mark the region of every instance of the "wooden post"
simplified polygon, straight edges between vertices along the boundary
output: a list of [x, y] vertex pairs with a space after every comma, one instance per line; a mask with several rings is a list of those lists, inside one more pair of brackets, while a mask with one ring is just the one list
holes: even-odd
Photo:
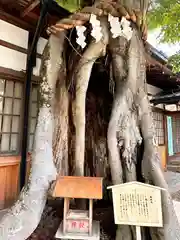
[[140, 226], [136, 226], [136, 238], [137, 240], [141, 240], [141, 230]]
[[65, 235], [66, 231], [66, 225], [67, 213], [69, 209], [69, 198], [64, 198], [64, 206], [63, 221], [63, 232]]
[[93, 211], [93, 199], [89, 199], [89, 235], [92, 236], [92, 225]]

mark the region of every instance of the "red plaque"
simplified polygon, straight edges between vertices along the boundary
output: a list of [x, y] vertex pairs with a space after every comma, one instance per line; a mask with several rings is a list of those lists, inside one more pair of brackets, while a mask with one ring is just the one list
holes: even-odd
[[87, 220], [74, 220], [68, 219], [66, 222], [66, 231], [69, 233], [88, 233], [89, 229], [89, 221]]

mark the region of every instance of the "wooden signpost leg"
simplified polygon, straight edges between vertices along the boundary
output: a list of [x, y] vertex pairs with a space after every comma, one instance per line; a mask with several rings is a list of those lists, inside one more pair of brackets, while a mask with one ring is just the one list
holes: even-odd
[[69, 210], [69, 198], [64, 198], [64, 207], [63, 222], [63, 232], [65, 235], [66, 231], [66, 224], [67, 214]]
[[140, 226], [136, 226], [136, 240], [141, 240], [141, 231]]
[[92, 225], [93, 211], [93, 199], [89, 199], [89, 235], [92, 236]]

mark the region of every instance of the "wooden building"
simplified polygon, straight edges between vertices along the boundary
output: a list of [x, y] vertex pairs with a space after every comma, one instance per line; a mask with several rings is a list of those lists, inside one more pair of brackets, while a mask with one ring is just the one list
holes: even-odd
[[[0, 209], [8, 207], [14, 201], [18, 194], [19, 190], [19, 182], [20, 170], [22, 143], [24, 127], [24, 121], [25, 97], [24, 89], [27, 78], [27, 57], [30, 51], [32, 40], [36, 30], [36, 26], [40, 15], [40, 0], [23, 0], [25, 1], [17, 0], [0, 0]], [[68, 12], [62, 8], [57, 9], [55, 4], [54, 7], [54, 11], [51, 7], [51, 13], [46, 14], [45, 20], [42, 29], [42, 33], [37, 45], [35, 64], [36, 65], [33, 70], [32, 83], [30, 98], [29, 121], [29, 132], [28, 137], [29, 139], [27, 149], [28, 154], [27, 161], [27, 174], [29, 169], [30, 152], [31, 153], [37, 115], [38, 104], [37, 95], [37, 91], [39, 79], [39, 71], [41, 63], [41, 58], [44, 47], [47, 41], [46, 29], [48, 24], [54, 23], [61, 17], [67, 16]]]
[[[19, 191], [19, 182], [23, 132], [24, 127], [24, 117], [25, 99], [24, 88], [27, 78], [26, 69], [27, 71], [27, 55], [30, 50], [30, 44], [35, 31], [40, 12], [40, 1], [36, 0], [0, 0], [0, 190], [0, 209], [10, 206], [17, 196]], [[42, 52], [47, 40], [45, 30], [48, 24], [52, 24], [60, 17], [67, 16], [68, 12], [64, 9], [60, 7], [56, 13], [56, 8], [52, 8], [51, 12], [47, 14], [43, 26], [43, 30], [37, 46], [36, 63], [33, 70], [32, 85], [30, 97], [29, 125], [28, 144], [28, 156], [31, 154], [37, 116], [38, 105], [37, 92]], [[150, 98], [164, 90], [177, 88], [177, 80], [172, 74], [171, 70], [167, 68], [166, 61], [157, 51], [150, 46], [148, 46], [150, 50], [147, 60], [147, 77], [148, 83], [147, 88]], [[166, 119], [165, 106], [166, 105], [162, 104], [152, 108], [155, 123], [159, 149], [162, 159], [162, 164], [165, 169], [168, 153], [167, 146]], [[177, 121], [176, 128], [180, 125], [180, 116]], [[29, 157], [27, 159], [28, 164], [27, 175], [29, 167]], [[175, 152], [180, 152], [179, 145]]]
[[167, 59], [160, 53], [154, 48], [150, 47], [154, 60], [155, 64], [151, 64], [150, 69], [147, 69], [147, 76], [148, 82], [162, 90], [158, 92], [157, 91], [155, 95], [150, 97], [152, 104], [152, 108], [154, 116], [155, 125], [158, 143], [164, 170], [180, 171], [180, 134], [180, 108], [179, 104], [180, 96], [179, 90], [180, 78], [180, 74], [173, 74], [170, 66], [167, 66]]
[[166, 137], [165, 137], [167, 153], [167, 160], [166, 164], [167, 166], [167, 170], [178, 172], [180, 172], [180, 110], [179, 102], [180, 100], [179, 83], [178, 85], [179, 80], [179, 76], [177, 74], [177, 87], [172, 90], [172, 89], [165, 90], [158, 95], [154, 97], [152, 101], [155, 105], [160, 103], [165, 105], [164, 117], [165, 123], [165, 129]]
[[[151, 58], [147, 58], [150, 65], [150, 67], [147, 66], [147, 82], [152, 85], [157, 89], [155, 90], [152, 95], [152, 92], [148, 91], [149, 99], [152, 100], [152, 99], [164, 94], [164, 92], [171, 92], [174, 88], [174, 90], [178, 90], [179, 80], [178, 76], [172, 73], [171, 68], [171, 67], [167, 65], [167, 58], [160, 52], [159, 51], [148, 44], [147, 45], [147, 46], [150, 51]], [[164, 102], [160, 101], [156, 103], [152, 101], [151, 106], [152, 104], [152, 109], [153, 113], [156, 135], [162, 162], [162, 166], [164, 170], [166, 170], [169, 157], [168, 145], [168, 141], [167, 120], [170, 113], [171, 116], [172, 112], [167, 111], [170, 107], [169, 103]]]

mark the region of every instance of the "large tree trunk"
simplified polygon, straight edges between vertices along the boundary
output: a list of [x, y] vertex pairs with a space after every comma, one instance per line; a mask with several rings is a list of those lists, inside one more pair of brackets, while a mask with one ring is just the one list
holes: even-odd
[[[152, 239], [172, 239], [172, 232], [174, 232], [173, 239], [178, 239], [176, 228], [174, 231], [170, 231], [169, 221], [171, 218], [169, 215], [171, 210], [175, 222], [177, 223], [177, 219], [174, 215], [172, 201], [170, 195], [168, 194], [168, 188], [163, 175], [158, 154], [157, 147], [155, 144], [155, 135], [152, 116], [148, 99], [147, 94], [145, 91], [145, 62], [143, 46], [137, 30], [134, 29], [134, 32], [129, 47], [126, 39], [123, 38], [118, 41], [113, 41], [111, 46], [112, 58], [112, 62], [114, 70], [114, 76], [116, 83], [116, 88], [111, 118], [109, 123], [108, 134], [109, 162], [110, 161], [112, 179], [114, 184], [137, 180], [136, 175], [134, 157], [136, 154], [136, 148], [141, 142], [140, 132], [138, 129], [139, 125], [142, 134], [144, 145], [144, 155], [142, 161], [142, 172], [145, 182], [148, 183], [165, 188], [167, 192], [163, 192], [163, 212], [164, 228], [151, 228], [150, 231]], [[135, 232], [132, 226], [132, 232], [128, 226], [119, 226], [117, 232], [116, 239], [135, 239]], [[117, 132], [119, 132], [119, 138], [122, 155], [120, 153], [118, 146]], [[177, 226], [179, 230], [179, 225]]]
[[140, 110], [140, 125], [143, 136], [144, 144], [144, 154], [142, 164], [142, 169], [145, 182], [158, 186], [167, 190], [162, 192], [162, 206], [164, 226], [163, 228], [151, 228], [151, 235], [152, 239], [180, 239], [180, 228], [178, 220], [174, 210], [172, 199], [168, 191], [168, 186], [164, 178], [161, 166], [160, 159], [156, 143], [155, 136], [155, 132], [153, 122], [152, 114], [147, 96], [144, 90], [140, 89], [138, 95], [138, 101]]
[[102, 30], [103, 34], [103, 39], [100, 41], [96, 43], [96, 42], [91, 43], [85, 51], [77, 66], [74, 71], [75, 73], [76, 93], [74, 107], [74, 123], [76, 131], [75, 146], [75, 172], [77, 176], [84, 176], [84, 172], [85, 142], [85, 119], [86, 113], [85, 115], [86, 109], [86, 94], [91, 73], [93, 65], [98, 58], [104, 56], [106, 53], [106, 47], [108, 43], [109, 37], [107, 26], [108, 26], [107, 19], [102, 18], [101, 21]]
[[41, 75], [42, 81], [40, 85], [41, 104], [38, 117], [35, 136], [34, 148], [32, 156], [32, 165], [29, 179], [27, 184], [23, 189], [16, 203], [10, 208], [8, 212], [3, 218], [0, 223], [0, 238], [3, 240], [24, 240], [28, 238], [38, 225], [47, 199], [47, 195], [50, 185], [57, 177], [57, 171], [53, 159], [53, 145], [54, 119], [54, 99], [56, 87], [56, 83], [61, 66], [63, 62], [62, 54], [64, 39], [64, 35], [63, 32], [59, 38], [51, 36], [45, 48], [42, 62]]

